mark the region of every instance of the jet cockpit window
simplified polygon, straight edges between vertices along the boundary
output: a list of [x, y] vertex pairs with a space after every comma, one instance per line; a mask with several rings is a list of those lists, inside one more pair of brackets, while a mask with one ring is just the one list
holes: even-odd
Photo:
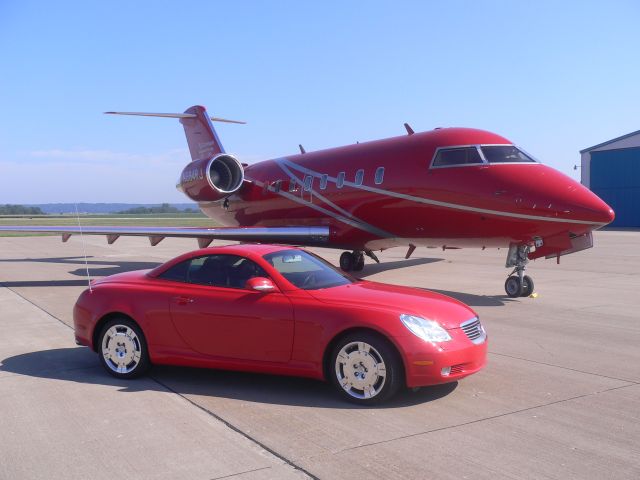
[[432, 167], [444, 167], [470, 165], [475, 165], [484, 163], [476, 147], [474, 146], [467, 147], [460, 147], [439, 149], [434, 160], [433, 159]]
[[328, 174], [323, 174], [320, 178], [320, 189], [325, 190], [327, 187], [328, 178]]
[[494, 145], [492, 146], [481, 146], [484, 156], [489, 163], [525, 163], [534, 162], [536, 161], [513, 145]]
[[336, 180], [336, 184], [337, 188], [342, 188], [344, 184], [345, 178], [345, 172], [339, 172]]
[[304, 190], [306, 191], [310, 191], [312, 186], [313, 180], [314, 177], [310, 175], [307, 175], [304, 180]]

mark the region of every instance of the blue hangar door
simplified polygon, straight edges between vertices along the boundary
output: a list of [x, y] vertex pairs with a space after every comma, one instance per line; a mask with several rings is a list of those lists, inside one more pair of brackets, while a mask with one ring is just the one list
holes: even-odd
[[614, 209], [616, 217], [611, 226], [620, 227], [640, 227], [640, 148], [630, 148], [618, 150], [598, 151], [591, 153], [590, 184], [591, 190], [595, 193]]

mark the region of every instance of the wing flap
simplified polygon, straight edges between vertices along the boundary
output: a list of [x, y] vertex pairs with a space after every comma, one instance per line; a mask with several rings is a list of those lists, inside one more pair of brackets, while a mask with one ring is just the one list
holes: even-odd
[[154, 227], [80, 226], [0, 226], [0, 232], [49, 233], [57, 233], [62, 234], [64, 242], [72, 235], [82, 234], [87, 235], [105, 235], [111, 244], [120, 236], [145, 236], [150, 238], [153, 245], [157, 244], [163, 238], [170, 237], [199, 239], [199, 245], [204, 245], [206, 241], [214, 239], [245, 242], [311, 245], [321, 245], [326, 244], [329, 238], [329, 226], [297, 227], [228, 227], [212, 228]]

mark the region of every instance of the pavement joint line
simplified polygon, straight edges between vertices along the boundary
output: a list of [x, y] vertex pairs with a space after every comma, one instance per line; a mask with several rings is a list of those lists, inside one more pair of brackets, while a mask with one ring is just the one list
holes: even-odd
[[236, 477], [237, 476], [264, 470], [270, 469], [273, 467], [269, 466], [266, 466], [268, 467], [263, 467], [245, 471], [235, 473], [218, 477], [215, 477], [210, 480], [219, 480]]
[[211, 410], [200, 405], [156, 378], [152, 376], [148, 376], [166, 389], [171, 392], [177, 395], [199, 409], [203, 411], [219, 421], [232, 430], [249, 440], [295, 469], [305, 474], [313, 480], [321, 480], [301, 466], [297, 465], [294, 461], [289, 459], [266, 445], [226, 420]]
[[349, 451], [360, 449], [366, 447], [389, 443], [401, 440], [457, 428], [475, 424], [525, 412], [584, 398], [638, 385], [638, 383], [631, 382], [626, 385], [619, 386], [567, 398], [543, 404], [537, 405], [508, 412], [457, 424], [424, 431], [385, 440], [350, 447], [330, 453], [333, 455], [340, 454]]
[[505, 357], [524, 361], [536, 364], [552, 367], [584, 374], [595, 376], [602, 378], [624, 382], [632, 384], [640, 384], [640, 382], [632, 380], [619, 378], [592, 372], [585, 371], [563, 366], [539, 361], [515, 356], [511, 355], [494, 352], [489, 351], [488, 353], [492, 355], [501, 356]]
[[56, 320], [69, 329], [74, 330], [72, 327], [59, 318], [49, 312], [42, 307], [33, 302], [10, 287], [5, 284], [4, 282], [0, 281], [0, 287], [5, 288], [35, 307], [41, 311], [45, 313], [52, 318]]
[[[210, 410], [198, 404], [154, 377], [150, 375], [147, 377], [163, 387], [168, 391], [180, 397], [185, 400], [190, 404], [205, 412], [219, 421], [232, 430], [254, 443], [295, 469], [302, 472], [312, 479], [317, 480], [320, 479], [308, 471], [291, 460], [282, 455], [251, 436]], [[37, 308], [66, 327], [73, 330], [74, 329], [57, 317], [4, 284], [4, 282], [0, 282], [0, 286], [6, 288], [13, 293]], [[80, 367], [83, 368], [94, 368], [92, 367]], [[240, 472], [240, 474], [249, 472]]]

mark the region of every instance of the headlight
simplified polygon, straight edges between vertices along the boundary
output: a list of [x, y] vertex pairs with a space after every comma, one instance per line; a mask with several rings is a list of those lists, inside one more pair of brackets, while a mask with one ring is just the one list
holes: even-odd
[[407, 314], [401, 314], [400, 319], [405, 326], [414, 334], [425, 341], [434, 342], [443, 342], [450, 341], [451, 337], [448, 333], [440, 324], [435, 321]]

